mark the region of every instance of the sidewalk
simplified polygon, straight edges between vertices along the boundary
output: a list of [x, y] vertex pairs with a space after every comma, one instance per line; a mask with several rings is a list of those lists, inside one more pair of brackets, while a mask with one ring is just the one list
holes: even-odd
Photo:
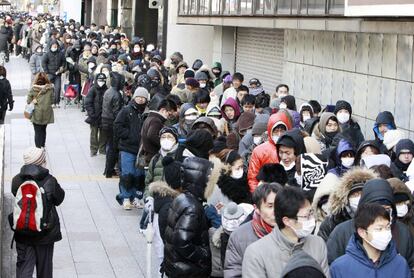
[[[55, 245], [54, 268], [54, 277], [60, 278], [69, 277], [143, 277], [146, 269], [146, 240], [138, 231], [138, 223], [142, 212], [137, 210], [127, 211], [123, 210], [114, 199], [118, 191], [118, 179], [106, 179], [102, 174], [104, 168], [105, 156], [89, 157], [89, 126], [84, 122], [85, 116], [80, 110], [74, 107], [66, 108], [55, 109], [55, 123], [48, 126], [46, 143], [48, 168], [57, 179], [66, 192], [65, 200], [58, 210], [61, 222], [63, 239]], [[10, 191], [10, 182], [12, 178], [19, 170], [22, 165], [22, 155], [25, 148], [34, 145], [34, 134], [32, 124], [22, 117], [25, 103], [25, 96], [30, 85], [30, 74], [29, 67], [26, 61], [20, 58], [12, 57], [10, 61], [6, 66], [15, 97], [15, 106], [13, 111], [6, 116], [6, 137], [4, 189], [5, 193], [4, 209], [6, 214], [10, 209], [12, 198]], [[15, 277], [13, 272], [15, 267], [15, 249], [11, 254], [5, 255], [10, 247], [10, 229], [3, 223], [4, 238], [3, 243], [3, 270], [10, 269], [0, 277]], [[152, 277], [156, 277], [156, 267], [153, 267]], [[153, 266], [156, 261], [153, 255]]]

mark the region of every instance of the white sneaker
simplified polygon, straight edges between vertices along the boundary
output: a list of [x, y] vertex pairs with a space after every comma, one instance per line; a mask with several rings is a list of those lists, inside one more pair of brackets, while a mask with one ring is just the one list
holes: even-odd
[[143, 209], [144, 207], [144, 203], [142, 199], [141, 200], [137, 198], [134, 198], [134, 200], [132, 204], [135, 208], [139, 209]]
[[129, 199], [130, 198], [127, 198], [123, 200], [123, 206], [124, 210], [130, 210], [132, 209], [132, 205]]

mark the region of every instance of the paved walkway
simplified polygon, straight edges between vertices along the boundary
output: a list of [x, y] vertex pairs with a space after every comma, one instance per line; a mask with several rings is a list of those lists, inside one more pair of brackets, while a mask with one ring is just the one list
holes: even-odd
[[[55, 109], [55, 123], [48, 126], [46, 143], [48, 167], [67, 193], [63, 203], [58, 209], [61, 221], [63, 240], [55, 244], [54, 269], [54, 277], [60, 278], [69, 277], [144, 277], [146, 266], [146, 242], [144, 238], [138, 231], [138, 224], [141, 212], [137, 210], [125, 211], [115, 202], [115, 196], [118, 191], [118, 179], [105, 179], [102, 174], [104, 167], [105, 157], [101, 155], [94, 157], [89, 157], [89, 127], [84, 121], [85, 115], [74, 107]], [[18, 173], [22, 163], [22, 154], [25, 148], [34, 145], [34, 134], [32, 124], [22, 117], [25, 103], [25, 96], [30, 85], [30, 74], [27, 62], [20, 58], [13, 57], [7, 66], [9, 79], [13, 88], [15, 97], [15, 109], [6, 116], [6, 136], [4, 189], [5, 193], [4, 210], [6, 214], [10, 209], [12, 198], [10, 191], [10, 182], [13, 176]], [[3, 222], [3, 273], [0, 277], [14, 277], [15, 251], [10, 252], [10, 232], [7, 225]]]

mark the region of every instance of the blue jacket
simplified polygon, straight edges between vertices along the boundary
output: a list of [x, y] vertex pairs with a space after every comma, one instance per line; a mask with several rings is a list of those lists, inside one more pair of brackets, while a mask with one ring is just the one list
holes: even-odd
[[346, 254], [340, 257], [333, 262], [330, 268], [330, 273], [332, 278], [346, 278], [350, 277], [355, 278], [361, 277], [362, 278], [369, 278], [373, 277], [378, 278], [387, 278], [392, 277], [407, 278], [411, 277], [411, 272], [405, 259], [401, 255], [397, 254], [394, 241], [392, 240], [385, 251], [383, 251], [378, 264], [374, 264], [368, 257], [361, 243], [356, 238], [354, 234], [349, 241], [346, 250]]

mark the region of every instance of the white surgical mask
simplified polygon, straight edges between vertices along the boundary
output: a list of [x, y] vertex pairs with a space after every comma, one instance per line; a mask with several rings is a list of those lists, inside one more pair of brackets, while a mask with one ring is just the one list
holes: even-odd
[[262, 138], [259, 136], [255, 136], [254, 138], [253, 136], [253, 141], [255, 145], [259, 145], [261, 142]]
[[244, 173], [243, 169], [238, 169], [240, 170], [233, 170], [231, 174], [231, 177], [235, 179], [239, 179], [243, 177], [243, 173]]
[[275, 144], [277, 144], [277, 142], [279, 138], [279, 136], [275, 135], [274, 136], [273, 134], [272, 139]]
[[197, 119], [197, 115], [186, 115], [185, 118], [186, 121], [195, 121]]
[[354, 158], [352, 157], [343, 157], [345, 158], [341, 158], [341, 162], [343, 166], [347, 168], [351, 168], [353, 166], [354, 162]]
[[305, 238], [310, 235], [313, 231], [316, 225], [315, 218], [311, 218], [311, 219], [304, 221], [298, 221], [302, 224], [302, 228], [297, 230], [298, 229], [294, 229], [295, 234], [296, 234], [299, 239], [304, 238]]
[[287, 171], [288, 171], [292, 169], [295, 165], [295, 161], [291, 162], [289, 165], [285, 165], [282, 160], [280, 163], [284, 168], [286, 172]]
[[372, 240], [367, 242], [371, 245], [371, 246], [378, 250], [383, 251], [385, 250], [392, 238], [392, 235], [390, 230], [386, 230], [384, 231], [375, 231], [371, 232], [372, 236]]
[[350, 114], [346, 112], [339, 112], [341, 113], [337, 113], [337, 118], [339, 122], [339, 123], [343, 124], [349, 121], [350, 117]]
[[141, 48], [140, 50], [140, 47], [134, 47], [133, 51], [136, 52], [134, 53], [140, 52]]
[[356, 197], [349, 198], [349, 205], [352, 211], [353, 212], [355, 213], [358, 207], [359, 202], [360, 200], [360, 196]]
[[160, 143], [162, 150], [166, 151], [170, 151], [173, 147], [175, 145], [175, 141], [168, 139], [162, 139], [161, 138]]
[[4, 76], [0, 75], [0, 80], [3, 80], [4, 78]]
[[307, 115], [303, 116], [303, 122], [305, 122], [311, 118], [310, 115]]
[[397, 217], [403, 218], [402, 217], [406, 216], [406, 215], [408, 212], [408, 206], [405, 204], [401, 204], [403, 205], [397, 205], [396, 207], [397, 213]]
[[100, 87], [104, 86], [106, 82], [104, 81], [97, 81], [97, 85]]
[[206, 86], [206, 84], [204, 83], [200, 83], [199, 87], [200, 85], [200, 88], [205, 88]]
[[280, 102], [279, 109], [287, 109], [287, 104], [283, 102], [281, 104]]
[[57, 48], [56, 47], [52, 47], [51, 50], [53, 52], [57, 51]]

